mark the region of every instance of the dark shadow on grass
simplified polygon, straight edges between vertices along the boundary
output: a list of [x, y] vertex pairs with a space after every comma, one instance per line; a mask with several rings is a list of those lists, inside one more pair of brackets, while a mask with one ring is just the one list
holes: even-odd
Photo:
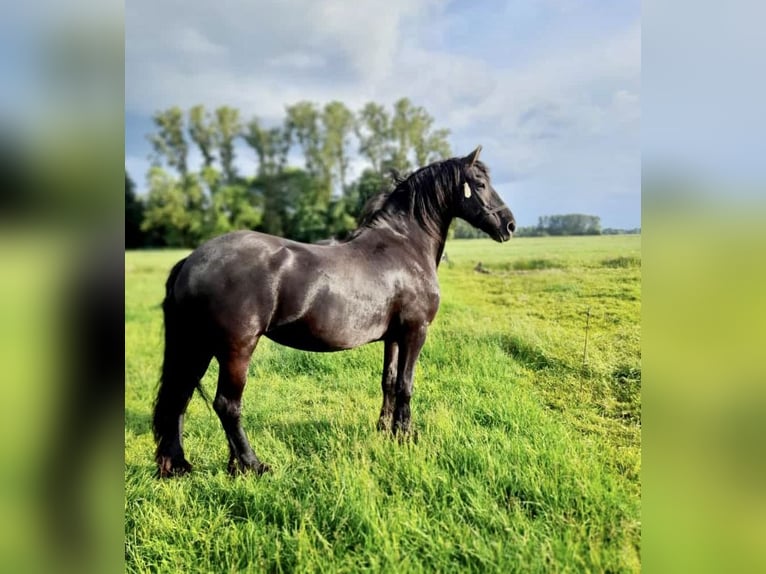
[[621, 365], [613, 371], [610, 382], [610, 389], [616, 403], [613, 415], [614, 417], [637, 422], [641, 422], [641, 366]]
[[[295, 454], [297, 458], [307, 461], [314, 455], [330, 456], [330, 451], [335, 449], [333, 456], [337, 456], [337, 442], [348, 444], [349, 450], [360, 441], [378, 432], [370, 421], [365, 418], [354, 424], [332, 422], [326, 419], [289, 422], [275, 422], [265, 423], [269, 432]], [[213, 475], [226, 471], [226, 457], [220, 457], [214, 449], [209, 452], [196, 455], [186, 452], [193, 469], [192, 475], [201, 474]], [[127, 408], [125, 412], [126, 427], [136, 435], [151, 434], [152, 430], [151, 414], [138, 412]], [[127, 465], [129, 472], [146, 473], [153, 474], [156, 470], [153, 464], [149, 465]], [[276, 469], [286, 462], [278, 460], [264, 460]], [[146, 451], [147, 461], [153, 461], [153, 451]], [[253, 442], [253, 448], [260, 454], [257, 442]], [[225, 442], [225, 437], [222, 431], [219, 438]]]
[[539, 258], [535, 259], [528, 259], [515, 261], [512, 266], [513, 270], [522, 271], [533, 271], [551, 269], [564, 269], [568, 267], [564, 262], [545, 258]]
[[504, 419], [502, 415], [487, 408], [482, 408], [475, 411], [471, 414], [472, 421], [479, 427], [491, 429], [499, 429], [509, 434], [513, 433], [514, 429], [512, 423]]
[[536, 495], [531, 492], [527, 492], [517, 484], [504, 483], [499, 490], [500, 496], [498, 502], [504, 507], [510, 510], [519, 510], [530, 519], [534, 520], [540, 516], [544, 509], [544, 504], [538, 500]]
[[559, 360], [548, 355], [541, 349], [529, 343], [516, 335], [503, 335], [500, 340], [500, 344], [503, 351], [517, 361], [530, 368], [535, 370], [552, 369], [560, 369], [565, 370], [569, 368]]
[[633, 256], [622, 256], [615, 258], [608, 258], [601, 261], [601, 266], [609, 268], [624, 268], [641, 267], [641, 258]]

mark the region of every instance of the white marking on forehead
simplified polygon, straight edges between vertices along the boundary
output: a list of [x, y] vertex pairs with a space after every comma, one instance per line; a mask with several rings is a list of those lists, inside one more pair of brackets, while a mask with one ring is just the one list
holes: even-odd
[[472, 193], [469, 185], [466, 181], [464, 184], [464, 195], [466, 198], [470, 198]]

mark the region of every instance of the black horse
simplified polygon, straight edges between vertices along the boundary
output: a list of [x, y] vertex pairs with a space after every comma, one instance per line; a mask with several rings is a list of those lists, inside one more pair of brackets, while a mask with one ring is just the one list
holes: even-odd
[[491, 186], [487, 167], [478, 160], [481, 146], [466, 157], [441, 161], [422, 168], [370, 201], [358, 227], [347, 239], [332, 245], [310, 245], [251, 231], [237, 231], [210, 240], [171, 268], [164, 301], [165, 347], [159, 392], [155, 403], [153, 426], [157, 444], [156, 459], [161, 477], [184, 473], [191, 469], [182, 448], [183, 417], [189, 400], [214, 356], [221, 367], [213, 406], [226, 433], [230, 451], [229, 472], [252, 470], [260, 475], [269, 469], [254, 454], [240, 421], [241, 403], [249, 362], [261, 335], [286, 346], [309, 351], [339, 351], [382, 340], [385, 346], [382, 379], [383, 401], [377, 428], [405, 434], [409, 431], [414, 368], [440, 300], [437, 271], [452, 218], [460, 217], [501, 243], [510, 239], [515, 228], [514, 216]]

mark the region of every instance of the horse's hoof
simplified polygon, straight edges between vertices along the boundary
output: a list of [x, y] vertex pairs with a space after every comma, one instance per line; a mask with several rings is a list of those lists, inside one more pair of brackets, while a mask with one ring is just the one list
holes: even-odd
[[168, 478], [182, 476], [192, 471], [192, 466], [186, 459], [172, 459], [171, 457], [161, 456], [158, 460], [158, 467], [157, 478]]
[[418, 444], [419, 434], [417, 430], [413, 430], [407, 429], [405, 430], [400, 427], [395, 427], [393, 435], [395, 437], [399, 444], [403, 444], [407, 443]]
[[390, 424], [390, 420], [387, 420], [381, 417], [378, 421], [377, 426], [377, 430], [381, 432], [391, 431]]
[[397, 435], [397, 439], [400, 445], [407, 444], [417, 444], [418, 440], [417, 433], [413, 431], [413, 432], [404, 433], [400, 433]]

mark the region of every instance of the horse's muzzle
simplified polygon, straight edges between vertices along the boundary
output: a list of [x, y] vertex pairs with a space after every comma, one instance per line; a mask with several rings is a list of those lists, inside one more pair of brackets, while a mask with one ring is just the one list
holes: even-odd
[[498, 230], [499, 240], [501, 242], [506, 242], [512, 238], [516, 228], [516, 224], [515, 220], [512, 216], [503, 227], [502, 223]]

